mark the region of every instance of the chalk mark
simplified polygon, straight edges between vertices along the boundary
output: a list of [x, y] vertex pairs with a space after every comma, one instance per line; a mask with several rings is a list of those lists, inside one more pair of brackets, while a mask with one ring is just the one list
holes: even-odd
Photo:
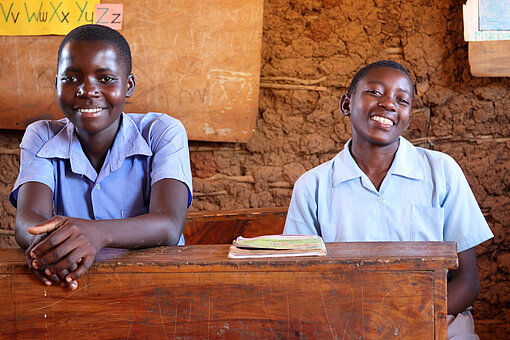
[[268, 318], [268, 316], [265, 310], [265, 300], [264, 289], [261, 290], [262, 294], [262, 297], [263, 311], [265, 315], [265, 317], [272, 335], [276, 338], [277, 338], [276, 334], [274, 334], [274, 332], [272, 328], [271, 324]]
[[165, 336], [165, 339], [168, 339], [167, 332], [166, 334], [166, 329], [162, 314], [161, 307], [159, 301], [159, 300], [156, 296], [156, 300], [158, 305], [160, 317], [162, 324]]
[[210, 295], [208, 298], [208, 330], [207, 339], [209, 339], [210, 323], [211, 308], [209, 307], [211, 306], [210, 301]]
[[322, 302], [324, 309], [324, 310], [328, 324], [329, 327], [333, 338], [335, 338], [335, 335], [331, 324], [327, 310], [327, 309], [323, 295], [322, 289], [319, 287], [320, 294], [321, 296]]
[[60, 299], [60, 300], [45, 306], [32, 309], [28, 310], [28, 312], [40, 310], [52, 307], [62, 302], [71, 296], [79, 292], [79, 291], [88, 287], [93, 283], [95, 282], [95, 280], [91, 282], [86, 284], [86, 285], [72, 292], [66, 296], [62, 299]]
[[185, 333], [187, 334], [188, 330], [189, 323], [191, 318], [191, 313], [192, 305], [190, 302], [189, 306], [189, 310], [188, 317], [186, 325]]
[[288, 330], [287, 339], [291, 338], [290, 337], [290, 307], [289, 302], [288, 291], [286, 287], [285, 289], [287, 305], [287, 312], [288, 326]]
[[365, 339], [365, 331], [364, 314], [364, 294], [363, 289], [364, 291], [363, 283], [361, 286], [361, 309], [362, 325], [362, 329], [363, 339]]
[[130, 325], [127, 337], [125, 338], [128, 339], [129, 339], [129, 338], [133, 324], [134, 324], [136, 318], [136, 314], [138, 313], [135, 312], [133, 319], [130, 324]]

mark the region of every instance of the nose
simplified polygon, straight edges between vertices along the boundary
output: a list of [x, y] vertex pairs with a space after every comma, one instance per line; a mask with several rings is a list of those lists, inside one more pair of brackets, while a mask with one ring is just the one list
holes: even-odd
[[79, 87], [76, 95], [79, 97], [94, 97], [99, 95], [99, 90], [97, 86], [94, 81], [89, 80], [85, 80]]
[[390, 96], [386, 95], [385, 95], [381, 97], [380, 98], [378, 105], [386, 110], [390, 111], [394, 111], [396, 110], [396, 106], [394, 100]]

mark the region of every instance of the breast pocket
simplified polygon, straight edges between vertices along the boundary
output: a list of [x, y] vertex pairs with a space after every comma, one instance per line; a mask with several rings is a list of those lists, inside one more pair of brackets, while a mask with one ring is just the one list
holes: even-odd
[[411, 239], [417, 241], [443, 241], [444, 213], [444, 208], [429, 207], [412, 204], [411, 221]]

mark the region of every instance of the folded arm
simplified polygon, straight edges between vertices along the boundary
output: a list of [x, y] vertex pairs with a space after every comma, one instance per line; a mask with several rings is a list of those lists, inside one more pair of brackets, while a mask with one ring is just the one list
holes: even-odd
[[451, 280], [448, 284], [447, 291], [447, 304], [448, 314], [452, 314], [454, 315], [463, 312], [468, 307], [472, 305], [476, 299], [480, 289], [477, 269], [476, 264], [476, 256], [474, 247], [459, 253], [458, 254], [459, 265], [458, 269], [450, 271]]
[[[30, 182], [21, 186], [18, 195], [18, 209], [16, 225], [16, 238], [19, 245], [27, 249], [27, 260], [31, 258], [32, 269], [39, 270], [44, 269], [44, 274], [49, 277], [56, 274], [67, 282], [73, 282], [87, 271], [93, 263], [98, 251], [105, 247], [114, 247], [134, 249], [162, 245], [175, 245], [179, 240], [184, 224], [186, 215], [188, 198], [188, 189], [186, 185], [179, 181], [171, 179], [163, 179], [153, 185], [151, 193], [149, 213], [135, 217], [125, 219], [105, 220], [89, 220], [59, 216], [52, 216], [53, 195], [49, 187], [43, 184]], [[66, 270], [72, 273], [67, 274]]]

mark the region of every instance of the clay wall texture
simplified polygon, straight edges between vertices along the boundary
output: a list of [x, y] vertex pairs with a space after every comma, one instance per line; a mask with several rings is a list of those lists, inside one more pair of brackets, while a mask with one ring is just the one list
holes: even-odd
[[[477, 248], [479, 275], [482, 289], [474, 308], [477, 329], [482, 339], [503, 339], [510, 334], [510, 286], [508, 280], [510, 273], [510, 96], [510, 78], [478, 78], [470, 76], [466, 43], [463, 39], [462, 6], [466, 1], [452, 0], [285, 0], [265, 0], [261, 76], [260, 112], [254, 137], [247, 144], [190, 142], [194, 189], [193, 210], [209, 210], [285, 206], [289, 204], [294, 181], [305, 171], [332, 158], [350, 137], [350, 122], [338, 110], [338, 101], [356, 70], [368, 63], [381, 59], [390, 59], [402, 63], [410, 72], [415, 81], [417, 90], [413, 107], [413, 121], [405, 136], [416, 145], [444, 152], [452, 156], [462, 167], [495, 237]], [[8, 201], [8, 194], [16, 177], [19, 164], [18, 145], [22, 136], [21, 131], [0, 131], [0, 246], [15, 246], [12, 235], [15, 211]]]

